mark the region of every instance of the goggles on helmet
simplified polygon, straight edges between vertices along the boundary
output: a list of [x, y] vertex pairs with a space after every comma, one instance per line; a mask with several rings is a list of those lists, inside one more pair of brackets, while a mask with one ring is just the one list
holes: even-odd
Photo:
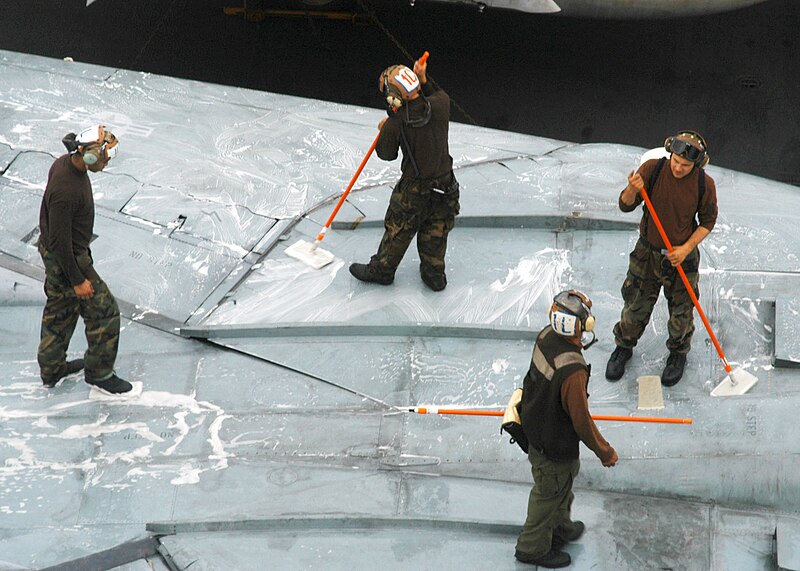
[[591, 314], [591, 311], [584, 301], [576, 294], [569, 291], [563, 291], [556, 295], [553, 301], [558, 306], [570, 313], [584, 320]]
[[76, 142], [81, 145], [88, 147], [96, 151], [98, 158], [103, 152], [109, 161], [117, 155], [119, 151], [119, 141], [111, 131], [106, 130], [105, 125], [97, 125], [92, 127], [85, 129], [76, 136]]
[[118, 141], [115, 137], [114, 140], [110, 142], [105, 142], [104, 145], [106, 155], [109, 161], [110, 160], [118, 155], [119, 149]]
[[676, 138], [671, 144], [671, 151], [676, 154], [683, 157], [696, 164], [704, 158], [705, 151], [682, 139]]

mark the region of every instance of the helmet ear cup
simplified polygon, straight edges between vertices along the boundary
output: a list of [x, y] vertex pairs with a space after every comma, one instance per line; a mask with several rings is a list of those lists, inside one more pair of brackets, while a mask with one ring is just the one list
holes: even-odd
[[95, 148], [85, 147], [81, 153], [84, 163], [88, 165], [93, 165], [98, 163], [101, 159], [100, 153], [104, 153], [103, 145]]
[[387, 104], [396, 109], [401, 107], [403, 105], [403, 101], [401, 97], [397, 93], [393, 93], [394, 90], [390, 86], [386, 93], [386, 98]]
[[589, 315], [589, 317], [584, 321], [583, 326], [583, 330], [587, 332], [591, 332], [594, 330], [595, 322], [595, 318], [593, 315]]
[[389, 80], [389, 71], [393, 68], [388, 68], [383, 74], [382, 89], [387, 103], [391, 108], [397, 109], [401, 107], [403, 103], [402, 95], [399, 91]]

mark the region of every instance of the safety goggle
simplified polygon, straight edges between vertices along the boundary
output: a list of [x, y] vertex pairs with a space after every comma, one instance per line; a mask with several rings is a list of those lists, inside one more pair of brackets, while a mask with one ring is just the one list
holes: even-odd
[[107, 157], [109, 161], [117, 155], [119, 151], [119, 145], [118, 141], [115, 137], [114, 140], [110, 142], [105, 142], [104, 147]]
[[109, 161], [117, 155], [119, 151], [119, 141], [110, 131], [106, 131], [104, 125], [98, 125], [82, 130], [76, 137], [77, 142], [104, 152]]
[[671, 145], [672, 152], [687, 159], [696, 164], [704, 155], [704, 151], [684, 140], [680, 139], [675, 139]]
[[570, 291], [563, 291], [556, 295], [553, 301], [558, 306], [562, 308], [571, 314], [579, 316], [583, 319], [587, 317], [591, 314], [591, 310], [583, 301], [579, 296], [569, 292]]

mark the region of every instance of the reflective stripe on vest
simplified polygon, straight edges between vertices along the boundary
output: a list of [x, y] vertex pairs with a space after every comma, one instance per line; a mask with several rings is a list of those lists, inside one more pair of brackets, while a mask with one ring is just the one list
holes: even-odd
[[576, 364], [587, 366], [583, 357], [579, 352], [568, 352], [557, 355], [554, 359], [555, 368], [551, 367], [538, 345], [534, 349], [532, 360], [535, 367], [548, 381], [551, 381], [557, 370], [569, 365]]

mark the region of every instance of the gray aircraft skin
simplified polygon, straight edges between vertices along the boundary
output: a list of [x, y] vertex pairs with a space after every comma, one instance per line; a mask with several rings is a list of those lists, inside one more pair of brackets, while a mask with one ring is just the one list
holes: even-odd
[[[599, 420], [600, 429], [619, 454], [619, 465], [607, 470], [584, 446], [572, 515], [588, 524], [585, 536], [566, 547], [575, 570], [728, 570], [800, 569], [800, 457], [798, 453], [800, 264], [798, 253], [800, 197], [793, 186], [709, 165], [720, 198], [718, 224], [701, 246], [700, 300], [729, 361], [760, 379], [745, 395], [720, 398], [709, 395], [726, 374], [699, 317], [685, 377], [663, 393], [663, 408], [641, 409], [638, 378], [660, 374], [666, 359], [666, 304], [660, 300], [622, 380], [610, 384], [602, 376], [622, 303], [620, 293], [641, 212], [623, 214], [616, 205], [619, 193], [646, 149], [608, 143], [580, 144], [451, 123], [451, 152], [461, 188], [461, 211], [447, 251], [448, 288], [435, 294], [420, 281], [417, 254], [411, 247], [390, 287], [359, 283], [346, 271], [350, 261], [366, 261], [377, 247], [390, 191], [399, 175], [399, 163], [370, 159], [321, 247], [336, 255], [332, 264], [316, 270], [284, 253], [297, 240], [313, 241], [376, 135], [378, 110], [0, 51], [0, 438], [0, 569], [504, 569], [522, 569], [513, 556], [531, 485], [529, 461], [500, 431], [498, 418], [412, 414], [416, 406], [501, 410], [528, 370], [534, 336], [545, 324], [553, 295], [566, 287], [582, 289], [593, 299], [599, 342], [585, 353], [595, 372], [588, 387], [593, 415], [692, 419], [692, 425]], [[116, 372], [138, 386], [130, 398], [103, 397], [74, 375], [50, 390], [41, 385], [36, 356], [44, 297], [42, 265], [35, 247], [39, 207], [49, 167], [63, 152], [61, 136], [101, 122], [119, 137], [121, 152], [104, 172], [91, 175], [97, 211], [92, 249], [97, 268], [120, 302], [124, 321]], [[72, 359], [86, 349], [80, 322], [69, 351]]]

